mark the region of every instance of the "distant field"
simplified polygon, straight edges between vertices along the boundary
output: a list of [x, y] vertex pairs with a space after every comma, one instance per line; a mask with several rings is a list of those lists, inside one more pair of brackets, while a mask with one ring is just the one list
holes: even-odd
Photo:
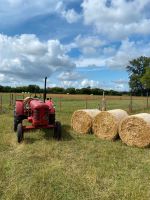
[[[98, 108], [102, 97], [96, 96], [50, 95], [54, 99], [56, 107], [56, 118], [61, 121], [63, 129], [63, 138], [61, 142], [55, 141], [52, 137], [52, 131], [47, 131], [39, 130], [25, 134], [25, 138], [23, 144], [17, 144], [15, 134], [13, 131], [13, 107], [9, 101], [9, 94], [3, 96], [3, 111], [0, 115], [0, 199], [5, 200], [93, 200], [150, 200], [150, 184], [149, 180], [150, 162], [150, 149], [145, 149], [131, 148], [121, 143], [121, 141], [112, 142], [101, 140], [92, 135], [81, 136], [76, 133], [71, 129], [70, 124], [71, 117], [74, 110], [87, 107], [90, 108]], [[128, 97], [106, 97], [107, 101], [107, 106], [109, 109], [120, 108], [128, 110], [130, 101]], [[150, 112], [150, 109], [146, 109], [146, 99], [141, 97], [137, 98], [133, 96], [133, 112]]]
[[[73, 111], [77, 109], [92, 108], [100, 108], [101, 106], [101, 101], [103, 97], [102, 96], [94, 95], [80, 95], [52, 94], [47, 94], [47, 97], [52, 97], [53, 101], [54, 101], [57, 108], [59, 110], [65, 109]], [[106, 101], [107, 109], [115, 109], [119, 107], [126, 110], [131, 112], [130, 106], [131, 102], [130, 96], [106, 96]], [[13, 105], [15, 101], [15, 99], [22, 99], [28, 96], [34, 97], [34, 94], [13, 94], [13, 102], [10, 98], [10, 94], [4, 93], [0, 93], [0, 108], [3, 107], [6, 111], [8, 107], [13, 109]], [[133, 113], [140, 112], [145, 112], [145, 111], [149, 106], [150, 108], [150, 100], [145, 97], [134, 97], [133, 95], [132, 100], [132, 111]], [[44, 96], [41, 94], [37, 94], [37, 96], [42, 98]], [[1, 97], [2, 99], [2, 107], [1, 104]]]

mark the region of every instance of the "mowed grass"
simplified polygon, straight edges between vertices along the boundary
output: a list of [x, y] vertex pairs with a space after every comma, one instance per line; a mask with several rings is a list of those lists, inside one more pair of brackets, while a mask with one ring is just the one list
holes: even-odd
[[[119, 200], [131, 200], [150, 200], [150, 183], [149, 179], [150, 171], [150, 148], [142, 149], [129, 147], [125, 145], [119, 140], [115, 142], [101, 140], [92, 135], [81, 136], [76, 133], [71, 129], [70, 124], [71, 116], [74, 110], [85, 107], [85, 102], [78, 100], [65, 100], [62, 101], [62, 107], [60, 111], [59, 98], [56, 102], [56, 118], [61, 121], [63, 130], [62, 135], [62, 141], [55, 141], [52, 136], [54, 131], [44, 130], [38, 130], [29, 133], [25, 133], [25, 138], [23, 144], [18, 144], [16, 141], [16, 136], [13, 130], [13, 111], [11, 110], [0, 115], [0, 199], [5, 200], [25, 200], [83, 200]], [[109, 108], [122, 108], [124, 104], [121, 100], [117, 102], [112, 101]], [[97, 108], [97, 101], [93, 102], [90, 108]], [[150, 110], [145, 111], [150, 112]]]

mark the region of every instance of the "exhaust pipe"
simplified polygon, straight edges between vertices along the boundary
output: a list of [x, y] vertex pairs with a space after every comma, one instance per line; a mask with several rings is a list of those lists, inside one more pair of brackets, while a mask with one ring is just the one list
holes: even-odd
[[45, 81], [44, 88], [43, 99], [45, 103], [46, 97], [46, 87], [47, 77], [45, 77]]

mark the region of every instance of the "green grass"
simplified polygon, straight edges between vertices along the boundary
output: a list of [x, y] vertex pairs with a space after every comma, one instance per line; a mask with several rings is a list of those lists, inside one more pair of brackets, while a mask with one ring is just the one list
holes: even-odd
[[[5, 200], [110, 200], [150, 200], [150, 184], [149, 180], [150, 166], [150, 149], [146, 149], [132, 148], [122, 144], [120, 140], [113, 142], [100, 140], [93, 135], [82, 136], [77, 134], [70, 129], [70, 121], [72, 113], [75, 109], [84, 107], [86, 105], [81, 101], [62, 101], [62, 111], [59, 110], [59, 100], [56, 101], [57, 115], [57, 119], [62, 122], [63, 133], [63, 137], [62, 141], [55, 141], [52, 137], [52, 131], [46, 130], [47, 131], [39, 130], [25, 134], [25, 138], [23, 144], [17, 144], [16, 140], [16, 136], [13, 130], [13, 114], [12, 110], [9, 111], [0, 115], [0, 199]], [[120, 102], [113, 104], [113, 100], [110, 104], [110, 108], [117, 108], [123, 107], [124, 103]], [[96, 107], [97, 101], [91, 105], [91, 107]], [[150, 110], [145, 110], [149, 112]]]

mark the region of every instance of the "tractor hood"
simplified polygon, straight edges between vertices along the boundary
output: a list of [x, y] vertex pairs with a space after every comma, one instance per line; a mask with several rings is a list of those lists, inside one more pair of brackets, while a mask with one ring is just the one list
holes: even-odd
[[44, 103], [43, 101], [37, 100], [33, 100], [30, 102], [30, 106], [32, 110], [37, 109], [41, 109], [41, 108], [45, 109], [49, 109], [49, 106]]

